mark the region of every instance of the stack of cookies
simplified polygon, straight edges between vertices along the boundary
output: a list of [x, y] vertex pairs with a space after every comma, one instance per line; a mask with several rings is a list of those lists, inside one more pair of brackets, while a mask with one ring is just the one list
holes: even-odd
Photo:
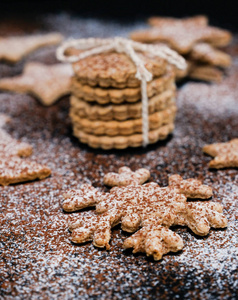
[[167, 45], [172, 49], [183, 55], [187, 62], [188, 68], [184, 71], [178, 71], [175, 78], [178, 80], [187, 76], [195, 79], [207, 81], [221, 81], [225, 70], [231, 63], [231, 57], [220, 49], [228, 45], [231, 39], [231, 33], [225, 30], [214, 27], [208, 25], [208, 20], [206, 16], [196, 16], [194, 17], [180, 19], [160, 17], [152, 17], [147, 21], [152, 27], [146, 30], [136, 31], [130, 35], [133, 40], [145, 43], [151, 43], [158, 44], [162, 43]]
[[[73, 63], [74, 74], [71, 86], [70, 115], [72, 122], [74, 135], [82, 142], [87, 144], [94, 148], [113, 149], [123, 149], [129, 147], [137, 147], [143, 145], [142, 129], [143, 123], [142, 119], [141, 82], [136, 77], [137, 70], [135, 65], [127, 55], [123, 53], [108, 52], [94, 55]], [[147, 70], [153, 75], [153, 79], [147, 84], [147, 88], [149, 119], [149, 131], [148, 133], [149, 143], [154, 143], [167, 137], [174, 130], [174, 120], [176, 112], [175, 97], [175, 75], [171, 67], [166, 60], [143, 53], [137, 53], [144, 63]]]

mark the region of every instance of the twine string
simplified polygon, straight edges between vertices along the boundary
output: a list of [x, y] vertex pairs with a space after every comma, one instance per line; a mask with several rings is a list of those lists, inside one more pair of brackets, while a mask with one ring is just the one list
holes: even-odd
[[[147, 82], [152, 80], [153, 76], [146, 68], [144, 62], [138, 54], [137, 52], [144, 52], [166, 60], [171, 64], [175, 65], [179, 69], [186, 69], [186, 61], [178, 53], [163, 45], [150, 45], [144, 44], [123, 38], [119, 37], [114, 38], [108, 39], [91, 38], [74, 40], [74, 39], [65, 42], [57, 49], [56, 53], [57, 59], [64, 62], [73, 63], [94, 55], [114, 51], [120, 53], [125, 53], [134, 63], [137, 71], [135, 77], [141, 81], [142, 118], [142, 128], [143, 146], [147, 146], [149, 142], [149, 120], [148, 105]], [[67, 55], [65, 53], [68, 48], [75, 48], [84, 51], [76, 55]]]

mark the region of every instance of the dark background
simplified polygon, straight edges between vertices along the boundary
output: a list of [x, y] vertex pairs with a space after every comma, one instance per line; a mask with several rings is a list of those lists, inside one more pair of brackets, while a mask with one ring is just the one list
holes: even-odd
[[215, 0], [211, 1], [207, 0], [182, 0], [178, 1], [174, 0], [147, 0], [141, 1], [137, 0], [112, 0], [96, 1], [74, 0], [60, 1], [52, 0], [22, 1], [0, 0], [0, 17], [2, 20], [7, 17], [19, 16], [23, 16], [27, 18], [34, 18], [34, 15], [49, 13], [58, 13], [63, 11], [83, 17], [92, 17], [132, 21], [140, 19], [145, 19], [152, 15], [183, 17], [198, 14], [206, 14], [209, 18], [212, 25], [221, 25], [236, 31], [238, 27], [238, 10], [236, 1], [227, 0], [223, 1]]

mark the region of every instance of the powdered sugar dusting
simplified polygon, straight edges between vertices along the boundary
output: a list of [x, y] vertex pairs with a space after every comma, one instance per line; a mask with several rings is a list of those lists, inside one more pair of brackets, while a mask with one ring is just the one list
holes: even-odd
[[183, 248], [183, 240], [168, 228], [175, 225], [188, 226], [194, 233], [203, 236], [208, 234], [210, 227], [219, 228], [224, 228], [228, 225], [225, 217], [222, 213], [222, 208], [218, 203], [212, 202], [186, 202], [187, 198], [200, 199], [207, 199], [212, 197], [212, 189], [199, 181], [194, 179], [183, 180], [179, 175], [174, 175], [169, 178], [169, 186], [166, 188], [162, 188], [154, 182], [140, 186], [149, 176], [148, 170], [144, 169], [140, 169], [133, 172], [127, 167], [121, 167], [117, 173], [109, 173], [104, 176], [104, 182], [111, 186], [118, 186], [110, 190], [110, 193], [101, 193], [89, 185], [82, 185], [79, 190], [71, 190], [64, 194], [65, 200], [63, 204], [63, 209], [68, 212], [76, 211], [91, 206], [96, 206], [96, 213], [88, 216], [79, 215], [78, 220], [69, 227], [72, 232], [72, 241], [75, 243], [81, 243], [92, 240], [95, 246], [103, 248], [110, 249], [111, 229], [120, 223], [123, 230], [130, 233], [137, 232], [124, 241], [123, 248], [133, 248], [133, 253], [144, 252], [149, 256], [153, 256], [154, 260], [160, 260], [163, 255], [171, 251], [176, 252]]
[[212, 116], [217, 118], [217, 121], [230, 116], [238, 113], [238, 102], [236, 81], [238, 74], [238, 60], [234, 58], [233, 63], [233, 68], [228, 71], [230, 76], [222, 81], [221, 84], [210, 84], [195, 82], [197, 83], [191, 83], [182, 87], [180, 94], [179, 92], [178, 102], [182, 108], [185, 105], [189, 105], [193, 107], [204, 119], [206, 119]]
[[[183, 84], [178, 93], [178, 112], [174, 134], [167, 140], [144, 149], [143, 148], [107, 152], [93, 150], [81, 144], [72, 137], [71, 125], [68, 117], [69, 99], [65, 98], [49, 108], [43, 107], [31, 96], [4, 93], [0, 93], [0, 111], [10, 116], [13, 121], [4, 127], [12, 137], [31, 144], [35, 150], [32, 159], [37, 158], [52, 169], [52, 176], [44, 180], [20, 185], [14, 185], [0, 188], [0, 294], [3, 299], [120, 299], [150, 299], [154, 297], [180, 299], [236, 299], [237, 283], [237, 273], [235, 269], [237, 265], [237, 218], [238, 184], [237, 169], [231, 169], [212, 171], [207, 168], [210, 157], [203, 154], [201, 150], [205, 143], [224, 142], [236, 137], [238, 131], [237, 116], [238, 75], [237, 66], [237, 43], [231, 49], [234, 63], [228, 73], [227, 77], [221, 84], [209, 85], [196, 82]], [[228, 228], [224, 230], [211, 230], [209, 236], [201, 238], [180, 227], [172, 229], [184, 239], [184, 249], [176, 254], [167, 254], [160, 262], [155, 262], [140, 254], [134, 255], [129, 251], [122, 250], [123, 241], [129, 236], [117, 227], [112, 232], [111, 247], [110, 252], [99, 250], [89, 243], [79, 246], [70, 243], [70, 234], [67, 229], [68, 224], [77, 221], [77, 214], [64, 213], [62, 209], [63, 193], [68, 189], [77, 189], [85, 182], [105, 191], [102, 179], [107, 172], [115, 172], [124, 164], [134, 170], [145, 167], [151, 171], [150, 181], [154, 181], [161, 186], [168, 186], [168, 175], [179, 174], [184, 178], [196, 178], [212, 187], [214, 192], [213, 200], [222, 204], [228, 221]], [[90, 21], [50, 16], [46, 25], [47, 30], [52, 31], [53, 26], [63, 33], [80, 32], [80, 37], [94, 31], [98, 36], [122, 33], [122, 27], [116, 23], [110, 26], [104, 22], [96, 21], [100, 28]], [[226, 104], [216, 90], [226, 90]], [[132, 31], [132, 27], [123, 25], [124, 33]], [[212, 89], [211, 99], [205, 95]], [[19, 72], [18, 68], [11, 67], [12, 72]], [[82, 213], [92, 214], [91, 210]], [[196, 95], [196, 103], [193, 96]]]

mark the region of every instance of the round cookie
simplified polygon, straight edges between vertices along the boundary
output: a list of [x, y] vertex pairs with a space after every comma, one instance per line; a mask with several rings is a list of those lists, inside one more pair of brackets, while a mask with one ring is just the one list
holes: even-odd
[[[110, 136], [125, 135], [129, 135], [142, 132], [142, 128], [143, 122], [142, 118], [132, 120], [120, 121], [114, 121], [116, 120], [108, 121], [92, 121], [85, 118], [81, 118], [76, 114], [71, 112], [70, 116], [74, 127], [85, 132], [89, 134], [98, 135], [106, 135]], [[173, 104], [165, 110], [153, 113], [154, 114], [149, 115], [149, 131], [160, 127], [165, 124], [173, 122], [177, 110], [176, 105]]]
[[[86, 102], [82, 99], [80, 99], [72, 95], [70, 99], [70, 113], [76, 115], [77, 115], [81, 118], [86, 118], [90, 120], [99, 120], [108, 121], [113, 120], [122, 121], [130, 119], [137, 119], [141, 117], [142, 111], [142, 104], [141, 102], [121, 104], [117, 105], [113, 104], [105, 105], [91, 104]], [[156, 95], [149, 99], [148, 106], [149, 114], [159, 111], [163, 110], [172, 105], [175, 101], [175, 86], [173, 86], [173, 89], [166, 90], [160, 94]]]
[[[73, 63], [73, 67], [75, 75], [82, 84], [86, 84], [91, 86], [112, 87], [120, 88], [131, 87], [139, 87], [141, 82], [135, 77], [137, 72], [137, 68], [133, 62], [126, 54], [120, 53], [113, 53], [104, 53], [88, 57], [84, 59], [77, 62]], [[146, 69], [153, 74], [153, 77], [158, 77], [165, 73], [166, 71], [167, 64], [166, 60], [150, 55], [151, 54], [138, 53], [138, 56], [144, 61]]]
[[[135, 134], [127, 136], [112, 136], [114, 137], [104, 135], [102, 136], [98, 136], [86, 133], [84, 131], [74, 128], [73, 131], [74, 136], [78, 138], [81, 142], [87, 144], [93, 148], [101, 148], [105, 150], [116, 149], [124, 149], [128, 147], [139, 147], [143, 145], [143, 139], [142, 134]], [[166, 139], [170, 133], [174, 130], [174, 123], [170, 123], [154, 130], [149, 131], [149, 144], [156, 143], [157, 141]]]
[[[89, 85], [85, 85], [80, 82], [76, 76], [74, 76], [71, 81], [71, 88], [72, 92], [75, 96], [84, 100], [88, 102], [96, 102], [102, 105], [110, 103], [119, 104], [124, 102], [128, 102], [130, 103], [135, 102], [141, 99], [141, 88], [139, 87], [119, 89], [117, 88], [111, 88], [93, 87]], [[162, 92], [170, 87], [174, 84], [174, 77], [175, 75], [173, 71], [169, 71], [157, 78], [155, 78], [147, 84], [147, 93], [148, 97], [152, 97], [154, 95]]]

